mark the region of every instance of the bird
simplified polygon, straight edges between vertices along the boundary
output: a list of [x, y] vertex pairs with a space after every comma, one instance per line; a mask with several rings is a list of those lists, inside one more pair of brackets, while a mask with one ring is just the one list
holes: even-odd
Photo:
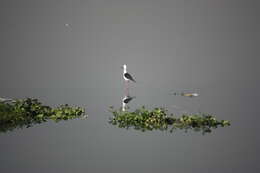
[[123, 69], [123, 74], [124, 80], [128, 82], [129, 80], [135, 83], [136, 83], [135, 79], [127, 72], [127, 67], [125, 63], [122, 67]]

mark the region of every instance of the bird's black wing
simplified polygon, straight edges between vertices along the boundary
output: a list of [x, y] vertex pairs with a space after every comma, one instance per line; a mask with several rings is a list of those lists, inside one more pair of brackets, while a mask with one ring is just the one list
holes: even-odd
[[122, 101], [127, 104], [128, 103], [133, 99], [135, 98], [135, 96], [133, 97], [128, 96], [130, 97], [128, 97]]
[[133, 78], [129, 73], [125, 73], [124, 76], [128, 79], [134, 82], [136, 82]]
[[123, 102], [127, 104], [128, 103], [132, 100], [131, 96], [130, 98], [123, 99], [125, 100]]

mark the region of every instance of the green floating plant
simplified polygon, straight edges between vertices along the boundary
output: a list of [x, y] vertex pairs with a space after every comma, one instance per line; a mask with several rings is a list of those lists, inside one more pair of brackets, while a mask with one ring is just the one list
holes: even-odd
[[112, 106], [110, 111], [112, 112], [113, 116], [109, 121], [111, 124], [116, 125], [121, 128], [127, 128], [133, 127], [134, 129], [143, 131], [150, 130], [166, 130], [170, 129], [170, 133], [171, 132], [176, 129], [183, 129], [186, 133], [190, 129], [197, 131], [201, 131], [203, 134], [212, 132], [212, 128], [230, 126], [230, 122], [225, 120], [218, 121], [212, 115], [206, 114], [201, 114], [187, 115], [185, 114], [178, 118], [172, 114], [168, 115], [166, 109], [162, 108], [155, 108], [151, 110], [146, 109], [143, 105], [143, 107], [132, 112], [128, 111], [115, 110]]
[[62, 105], [56, 108], [52, 108], [44, 105], [36, 99], [26, 98], [28, 99], [16, 100], [11, 103], [6, 103], [0, 102], [0, 133], [10, 131], [16, 128], [30, 127], [34, 125], [35, 124], [39, 124], [46, 121], [51, 120], [58, 122], [62, 120], [66, 120], [78, 118], [82, 117], [86, 117], [84, 108], [76, 107], [72, 107], [66, 104], [67, 105]]

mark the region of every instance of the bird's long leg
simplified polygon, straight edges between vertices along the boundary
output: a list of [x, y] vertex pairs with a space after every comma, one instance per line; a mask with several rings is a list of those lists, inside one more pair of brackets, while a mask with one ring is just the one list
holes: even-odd
[[124, 87], [125, 97], [127, 94], [127, 81], [125, 81], [124, 83]]
[[125, 82], [127, 83], [126, 87], [127, 85], [126, 92], [126, 96], [129, 96], [129, 81]]

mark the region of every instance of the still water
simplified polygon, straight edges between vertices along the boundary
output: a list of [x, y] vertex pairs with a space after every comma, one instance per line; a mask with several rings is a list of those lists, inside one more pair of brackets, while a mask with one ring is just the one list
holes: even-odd
[[[38, 98], [44, 103], [51, 106], [67, 103], [71, 105], [84, 106], [89, 117], [83, 120], [79, 119], [66, 121], [58, 123], [48, 122], [29, 128], [15, 130], [1, 135], [0, 140], [1, 164], [0, 168], [2, 172], [124, 172], [164, 172], [168, 171], [179, 172], [229, 172], [250, 170], [257, 161], [255, 152], [257, 139], [255, 129], [257, 122], [254, 122], [254, 107], [249, 105], [243, 106], [243, 101], [239, 102], [236, 98], [244, 96], [251, 97], [244, 94], [237, 96], [233, 95], [240, 93], [242, 88], [236, 87], [231, 92], [223, 92], [219, 93], [218, 89], [210, 90], [205, 90], [200, 93], [200, 97], [192, 98], [175, 97], [169, 94], [169, 92], [162, 89], [154, 89], [150, 95], [141, 94], [129, 103], [130, 109], [134, 109], [141, 105], [145, 105], [149, 108], [161, 106], [166, 107], [169, 111], [177, 115], [186, 112], [190, 113], [203, 112], [213, 113], [217, 119], [226, 119], [231, 121], [231, 126], [213, 130], [213, 132], [205, 135], [191, 131], [187, 133], [178, 129], [172, 133], [161, 131], [142, 132], [131, 129], [127, 130], [118, 128], [108, 123], [108, 119], [113, 115], [108, 111], [110, 106], [120, 107], [123, 96], [123, 89], [118, 92], [113, 88], [85, 89], [3, 89], [3, 93], [13, 98], [33, 97]], [[145, 93], [145, 88], [137, 87], [143, 93]]]
[[[254, 1], [209, 1], [205, 0], [195, 1], [171, 0], [72, 0], [57, 1], [49, 0], [2, 1], [0, 8], [1, 13], [0, 32], [0, 97], [18, 99], [29, 97], [38, 99], [46, 105], [55, 106], [66, 104], [85, 107], [88, 119], [77, 119], [55, 123], [50, 121], [30, 127], [0, 134], [0, 173], [130, 173], [155, 173], [159, 172], [190, 173], [260, 173], [259, 154], [259, 114], [259, 90], [260, 86], [259, 73], [259, 5]], [[130, 95], [136, 97], [128, 105], [132, 111], [144, 105], [148, 108], [164, 107], [174, 114], [206, 112], [213, 115], [219, 120], [230, 120], [231, 126], [218, 128], [205, 135], [191, 131], [187, 132], [178, 129], [172, 133], [165, 131], [152, 131], [144, 132], [119, 128], [108, 123], [111, 114], [108, 110], [111, 105], [118, 109], [124, 96], [122, 71], [119, 67], [127, 63], [129, 73], [136, 79], [137, 83], [130, 83]], [[198, 93], [198, 97], [186, 97], [169, 94], [173, 92], [181, 93], [183, 90]]]

